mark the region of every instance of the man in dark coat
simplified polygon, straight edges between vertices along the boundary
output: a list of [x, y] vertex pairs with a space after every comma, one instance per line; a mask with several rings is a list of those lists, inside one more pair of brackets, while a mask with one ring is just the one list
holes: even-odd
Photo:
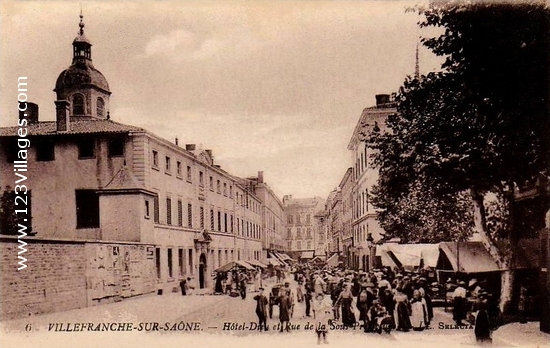
[[311, 304], [312, 296], [312, 290], [309, 284], [307, 282], [305, 285], [305, 292], [304, 299], [306, 308], [305, 309], [305, 313], [306, 317], [310, 317]]
[[263, 330], [267, 331], [268, 329], [266, 322], [268, 313], [267, 310], [268, 301], [267, 297], [263, 294], [264, 288], [260, 287], [259, 290], [259, 295], [258, 293], [255, 297], [254, 295], [254, 301], [255, 299], [257, 303], [256, 308], [256, 313], [258, 317], [259, 323], [259, 330]]

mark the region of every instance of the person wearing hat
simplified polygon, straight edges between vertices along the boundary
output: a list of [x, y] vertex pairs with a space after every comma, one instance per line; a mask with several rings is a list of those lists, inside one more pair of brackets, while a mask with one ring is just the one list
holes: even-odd
[[364, 332], [368, 332], [369, 326], [370, 328], [368, 315], [370, 307], [371, 307], [375, 297], [373, 293], [369, 283], [361, 283], [361, 291], [357, 298], [356, 306], [359, 311], [359, 320], [363, 322], [363, 326]]
[[266, 331], [268, 330], [267, 324], [266, 324], [268, 312], [267, 310], [268, 300], [266, 296], [264, 294], [264, 289], [263, 287], [259, 287], [259, 295], [258, 293], [255, 297], [254, 295], [254, 301], [255, 299], [257, 303], [256, 308], [256, 314], [258, 317], [259, 324], [258, 328], [261, 332], [262, 329]]
[[292, 309], [293, 302], [292, 297], [289, 286], [290, 282], [285, 282], [285, 287], [280, 288], [279, 292], [279, 310], [280, 332], [282, 332], [286, 328], [287, 332], [291, 330], [287, 327], [285, 327], [285, 323], [288, 323], [290, 320]]
[[466, 294], [466, 288], [465, 290], [466, 283], [462, 280], [458, 282], [458, 285], [453, 294], [453, 319], [458, 326], [463, 325], [462, 320], [466, 319], [466, 307], [467, 303]]

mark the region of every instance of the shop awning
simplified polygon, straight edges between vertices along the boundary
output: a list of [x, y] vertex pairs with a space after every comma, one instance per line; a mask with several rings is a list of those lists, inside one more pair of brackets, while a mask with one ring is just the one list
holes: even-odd
[[312, 259], [314, 256], [314, 251], [302, 251], [300, 258], [303, 259]]
[[380, 256], [381, 260], [382, 266], [391, 267], [392, 269], [395, 267], [401, 267], [401, 265], [397, 259], [393, 254], [391, 251], [385, 251], [383, 250], [379, 252], [377, 256]]
[[249, 261], [245, 261], [253, 266], [257, 266], [263, 268], [268, 268], [266, 267], [268, 266], [263, 263], [257, 260], [247, 260]]
[[283, 260], [279, 253], [275, 252], [271, 252], [271, 254], [272, 258], [278, 261], [281, 265], [286, 266], [287, 266], [286, 262]]
[[288, 261], [292, 261], [293, 259], [291, 257], [284, 253], [280, 253], [280, 256], [284, 259], [282, 260]]
[[334, 267], [338, 266], [339, 261], [338, 254], [334, 254], [326, 260], [327, 264], [328, 265]]
[[438, 248], [437, 244], [435, 248], [423, 249], [421, 252], [421, 258], [419, 266], [424, 269], [430, 267], [430, 268], [434, 268], [436, 267], [439, 255], [439, 246]]
[[244, 261], [239, 260], [237, 261], [232, 261], [222, 266], [215, 270], [215, 272], [226, 272], [236, 267], [239, 267], [244, 268], [248, 270], [252, 270], [254, 269], [251, 265]]
[[273, 258], [268, 258], [267, 261], [268, 265], [275, 266], [281, 266], [282, 264], [277, 259]]
[[441, 269], [446, 269], [442, 266], [446, 263], [443, 259], [445, 257], [455, 272], [472, 273], [477, 273], [501, 271], [501, 270], [493, 258], [485, 248], [482, 242], [443, 242], [438, 245], [441, 251], [439, 257], [436, 268]]

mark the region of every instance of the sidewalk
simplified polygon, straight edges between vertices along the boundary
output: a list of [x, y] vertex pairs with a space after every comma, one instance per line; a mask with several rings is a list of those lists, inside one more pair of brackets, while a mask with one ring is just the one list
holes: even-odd
[[[494, 342], [503, 342], [506, 346], [523, 347], [550, 347], [550, 334], [545, 333], [540, 331], [540, 322], [536, 321], [522, 324], [516, 322], [507, 324], [494, 331], [492, 337]], [[443, 311], [444, 310], [438, 308], [437, 311], [443, 315], [452, 318], [452, 313]], [[500, 344], [496, 343], [489, 347], [497, 347], [501, 346]]]
[[73, 323], [90, 322], [94, 323], [111, 322], [164, 322], [176, 319], [226, 299], [226, 296], [204, 296], [208, 291], [196, 291], [193, 295], [183, 296], [179, 293], [169, 293], [162, 295], [151, 294], [129, 299], [119, 302], [106, 304], [60, 312], [53, 313], [0, 322], [0, 332], [24, 332], [27, 325], [31, 324], [33, 331], [46, 330], [50, 323]]
[[497, 330], [493, 332], [493, 339], [497, 339], [511, 345], [522, 347], [550, 347], [550, 334], [540, 331], [540, 323], [538, 322], [529, 322], [525, 324], [517, 323], [517, 322], [504, 325]]

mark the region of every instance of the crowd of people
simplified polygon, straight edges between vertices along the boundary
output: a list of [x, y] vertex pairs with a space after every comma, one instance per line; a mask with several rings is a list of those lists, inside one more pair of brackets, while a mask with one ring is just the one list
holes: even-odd
[[[379, 332], [395, 330], [406, 332], [430, 329], [434, 315], [432, 298], [443, 291], [447, 295], [451, 294], [454, 320], [457, 326], [468, 325], [464, 323], [469, 313], [478, 313], [474, 319], [476, 339], [480, 342], [489, 342], [499, 315], [498, 302], [474, 279], [467, 284], [461, 280], [450, 280], [444, 285], [434, 282], [425, 271], [421, 270], [413, 272], [385, 267], [366, 272], [338, 269], [319, 268], [312, 265], [298, 265], [291, 271], [296, 283], [295, 294], [290, 287], [290, 282], [283, 280], [290, 274], [279, 268], [268, 271], [259, 269], [253, 270], [234, 269], [227, 272], [219, 272], [215, 279], [215, 293], [246, 297], [247, 284], [251, 286], [250, 292], [258, 292], [254, 297], [260, 330], [269, 330], [266, 322], [274, 301], [279, 308], [280, 331], [288, 330], [288, 324], [293, 314], [295, 300], [305, 304], [305, 316], [314, 318], [319, 343], [326, 340], [327, 331], [331, 325], [340, 325], [344, 328], [349, 327], [359, 327], [366, 332]], [[278, 292], [274, 296], [273, 287], [270, 295], [264, 294], [263, 278], [270, 275], [276, 278]]]
[[419, 274], [412, 276], [408, 274], [396, 273], [389, 268], [368, 272], [316, 270], [306, 267], [300, 267], [295, 272], [295, 278], [298, 283], [298, 292], [306, 295], [302, 297], [298, 296], [298, 301], [305, 300], [306, 308], [306, 317], [311, 315], [309, 302], [312, 297], [316, 298], [320, 295], [330, 298], [332, 313], [331, 320], [340, 321], [344, 327], [352, 327], [359, 323], [365, 332], [388, 330], [395, 329], [406, 332], [410, 330], [424, 330], [429, 326], [433, 316], [433, 309], [426, 279]]

